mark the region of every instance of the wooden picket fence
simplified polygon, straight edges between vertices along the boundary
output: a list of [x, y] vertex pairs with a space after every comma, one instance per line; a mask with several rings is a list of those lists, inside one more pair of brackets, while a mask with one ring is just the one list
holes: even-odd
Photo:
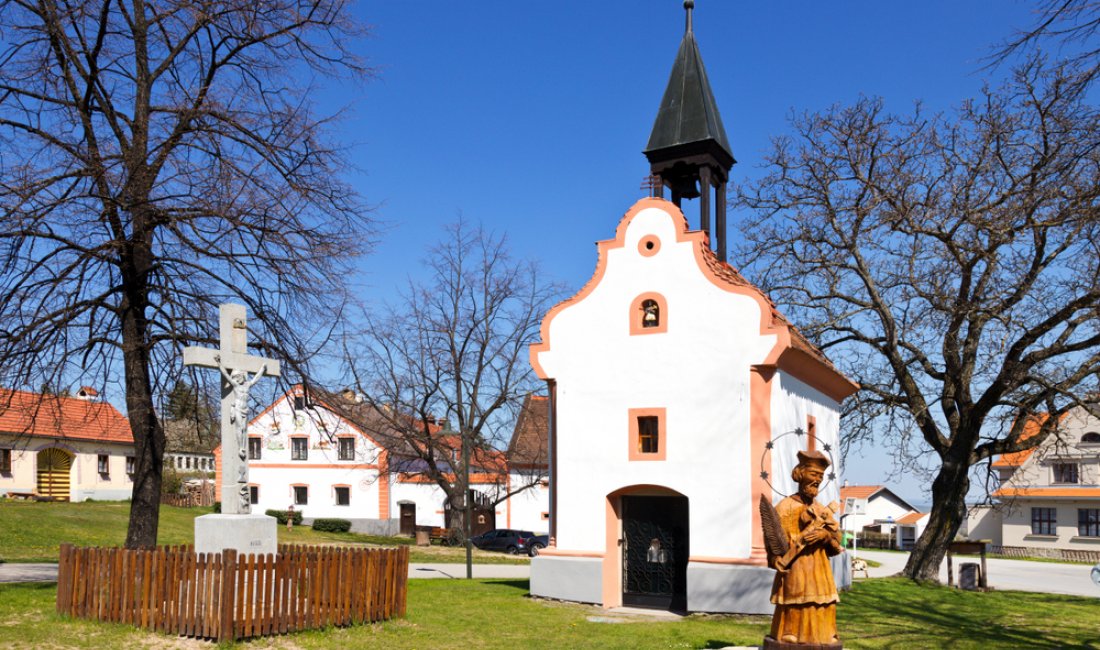
[[118, 548], [77, 548], [67, 544], [61, 546], [58, 574], [57, 613], [92, 620], [123, 623], [158, 632], [222, 641], [285, 634], [302, 630], [375, 622], [405, 615], [409, 551], [407, 546], [393, 549], [369, 549], [280, 545], [276, 555], [239, 555], [231, 549], [217, 554], [196, 554], [191, 546], [159, 547], [150, 551]]

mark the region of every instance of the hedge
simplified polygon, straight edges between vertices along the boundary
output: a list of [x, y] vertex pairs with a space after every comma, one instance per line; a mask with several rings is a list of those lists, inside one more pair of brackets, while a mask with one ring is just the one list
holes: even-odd
[[[278, 510], [270, 509], [265, 511], [265, 514], [276, 518], [279, 525], [285, 525], [287, 521], [288, 511], [284, 510]], [[293, 523], [296, 525], [301, 525], [303, 515], [303, 511], [294, 510], [293, 515]]]
[[312, 527], [315, 531], [332, 532], [348, 532], [351, 526], [351, 522], [344, 519], [332, 518], [330, 519], [321, 518], [313, 520]]

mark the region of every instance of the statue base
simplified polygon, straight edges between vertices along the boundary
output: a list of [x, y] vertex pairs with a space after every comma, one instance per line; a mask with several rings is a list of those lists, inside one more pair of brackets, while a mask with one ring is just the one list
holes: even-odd
[[277, 554], [277, 520], [273, 517], [261, 514], [209, 514], [195, 518], [195, 552], [200, 553], [219, 553], [227, 549], [234, 549], [240, 554]]
[[823, 644], [805, 643], [792, 643], [779, 641], [770, 636], [765, 636], [763, 646], [763, 650], [842, 650], [842, 645], [840, 642]]

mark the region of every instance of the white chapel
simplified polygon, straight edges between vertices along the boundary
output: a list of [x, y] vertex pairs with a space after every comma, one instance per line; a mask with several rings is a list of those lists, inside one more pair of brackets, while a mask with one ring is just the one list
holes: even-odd
[[[655, 192], [626, 211], [610, 240], [599, 242], [595, 274], [576, 295], [553, 308], [541, 323], [541, 341], [531, 348], [531, 365], [549, 387], [550, 545], [532, 564], [531, 593], [539, 596], [616, 606], [628, 605], [689, 611], [767, 613], [773, 573], [767, 566], [757, 504], [762, 494], [775, 502], [796, 489], [790, 477], [798, 449], [817, 448], [835, 461], [818, 499], [825, 504], [838, 499], [840, 403], [858, 388], [776, 310], [770, 299], [725, 261], [725, 189], [729, 170], [734, 162], [692, 31], [690, 2], [688, 8], [687, 27], [647, 149]], [[700, 226], [692, 230], [679, 205], [698, 197]], [[714, 202], [717, 251], [711, 249], [710, 206]]]

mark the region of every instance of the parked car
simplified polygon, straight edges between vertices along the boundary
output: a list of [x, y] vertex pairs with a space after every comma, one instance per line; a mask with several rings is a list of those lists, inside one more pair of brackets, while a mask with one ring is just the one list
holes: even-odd
[[536, 536], [530, 531], [507, 529], [496, 529], [471, 538], [473, 545], [482, 550], [489, 550], [502, 551], [512, 554], [529, 551], [527, 545], [529, 540]]
[[548, 545], [549, 539], [548, 533], [543, 535], [538, 535], [532, 538], [528, 542], [528, 555], [534, 557], [538, 555], [540, 551]]

